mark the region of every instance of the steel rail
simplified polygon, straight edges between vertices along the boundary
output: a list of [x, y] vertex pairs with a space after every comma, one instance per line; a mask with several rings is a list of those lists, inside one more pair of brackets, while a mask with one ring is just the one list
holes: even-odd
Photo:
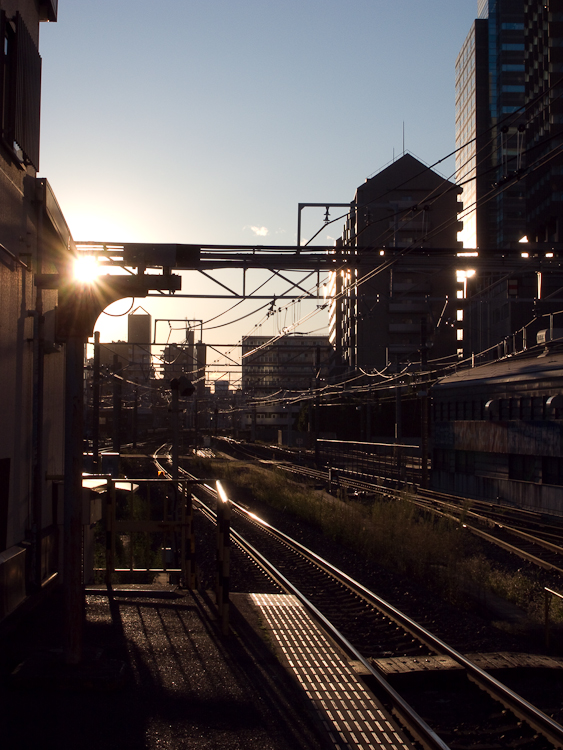
[[[504, 525], [512, 522], [527, 525], [531, 523], [539, 527], [543, 526], [547, 528], [547, 534], [554, 535], [556, 529], [561, 536], [563, 532], [563, 518], [520, 507], [497, 504], [476, 499], [438, 492], [433, 490], [426, 490], [418, 487], [416, 491], [417, 497], [430, 501], [450, 505], [455, 508], [459, 508], [462, 503], [468, 505], [467, 512], [478, 515], [488, 513], [493, 517], [497, 517], [497, 521], [487, 515], [481, 516], [498, 525]], [[547, 521], [548, 516], [553, 522]]]
[[[231, 500], [232, 505], [242, 514], [263, 527], [327, 572], [396, 622], [438, 654], [445, 654], [465, 669], [468, 677], [493, 698], [543, 736], [557, 748], [563, 749], [563, 727], [543, 712], [537, 708], [419, 624], [329, 562], [243, 507]], [[258, 557], [263, 559], [270, 574], [284, 581], [284, 588], [288, 587], [303, 603], [329, 630], [348, 649], [376, 678], [383, 689], [389, 688], [390, 697], [396, 692], [366, 659], [359, 654], [347, 640], [283, 575], [256, 550], [252, 548]], [[238, 533], [231, 528], [232, 536], [239, 537]], [[442, 743], [434, 747], [448, 747]], [[400, 696], [396, 694], [402, 703], [406, 705]], [[437, 736], [428, 728], [432, 735]]]
[[[298, 589], [266, 558], [238, 532], [231, 527], [231, 538], [240, 547], [242, 551], [253, 559], [255, 563], [283, 589], [286, 593], [294, 595], [303, 605], [306, 609], [350, 656], [361, 664], [377, 682], [379, 687], [385, 694], [393, 706], [393, 712], [401, 722], [422, 745], [427, 750], [450, 750], [449, 746], [434, 732], [418, 714], [387, 681], [380, 673], [315, 606], [302, 592]], [[198, 507], [211, 520], [216, 519], [216, 514], [201, 502]], [[238, 510], [246, 513], [267, 526], [270, 526], [232, 501], [230, 501]], [[213, 492], [207, 485], [206, 489]]]
[[[563, 727], [541, 711], [472, 662], [422, 626], [321, 557], [308, 549], [303, 545], [235, 503], [233, 503], [237, 510], [251, 517], [254, 521], [262, 525], [272, 533], [299, 550], [303, 554], [311, 559], [369, 602], [422, 641], [437, 653], [447, 655], [465, 669], [469, 678], [518, 717], [553, 743], [555, 748], [563, 748]], [[361, 659], [363, 665], [365, 660]]]
[[478, 520], [491, 527], [502, 529], [508, 533], [521, 538], [558, 554], [563, 555], [563, 547], [548, 540], [533, 535], [518, 528], [506, 524], [500, 521], [492, 519], [487, 516], [470, 509], [461, 509], [460, 507], [445, 500], [433, 500], [431, 497], [418, 499], [418, 495], [416, 502], [421, 507], [436, 510], [431, 504], [437, 502], [454, 511], [461, 511], [467, 515]]
[[[438, 502], [454, 511], [458, 510], [457, 506], [448, 504], [445, 500], [433, 498], [427, 493], [423, 498], [406, 490], [398, 490], [380, 485], [374, 485], [343, 477], [339, 477], [339, 482], [341, 486], [376, 492], [396, 498], [404, 499], [423, 510], [429, 511], [461, 523], [472, 534], [546, 570], [551, 570], [563, 575], [563, 568], [544, 560], [536, 555], [484, 531], [469, 523], [460, 516], [436, 508], [431, 504]], [[506, 533], [542, 547], [547, 550], [563, 556], [563, 548], [548, 541], [532, 535], [514, 527], [499, 523], [473, 511], [459, 508], [460, 514], [473, 517], [492, 527], [497, 527]], [[328, 482], [327, 474], [320, 471], [287, 465], [279, 465], [280, 469], [314, 478], [322, 478]]]
[[[293, 594], [332, 637], [352, 658], [360, 663], [376, 681], [393, 706], [393, 712], [401, 722], [423, 746], [427, 750], [450, 750], [449, 746], [441, 739], [373, 666], [319, 610], [269, 561], [238, 532], [231, 527], [230, 532], [233, 541], [288, 594]], [[236, 503], [230, 500], [231, 504], [240, 512], [281, 535], [282, 533]], [[198, 508], [208, 519], [216, 521], [216, 513], [199, 500]], [[168, 473], [157, 458], [158, 449], [152, 457], [159, 469]], [[217, 496], [216, 491], [208, 485], [199, 485], [212, 495]], [[190, 473], [179, 466], [182, 473], [191, 477]]]
[[[461, 523], [471, 533], [523, 559], [547, 570], [551, 570], [563, 575], [563, 569], [525, 550], [484, 531], [454, 515], [450, 512], [438, 509], [417, 500], [412, 496], [408, 496], [407, 500], [420, 508]], [[491, 526], [495, 526], [505, 531], [509, 534], [520, 537], [529, 542], [541, 546], [550, 551], [563, 555], [563, 548], [514, 528], [497, 523], [470, 511], [465, 511], [470, 515], [485, 522]]]

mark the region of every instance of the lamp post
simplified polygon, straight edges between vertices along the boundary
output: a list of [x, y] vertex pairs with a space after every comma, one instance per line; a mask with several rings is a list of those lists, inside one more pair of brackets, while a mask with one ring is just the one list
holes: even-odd
[[93, 442], [93, 469], [94, 473], [101, 473], [99, 449], [99, 435], [100, 413], [100, 331], [94, 332], [94, 359], [93, 382], [93, 424], [92, 428]]

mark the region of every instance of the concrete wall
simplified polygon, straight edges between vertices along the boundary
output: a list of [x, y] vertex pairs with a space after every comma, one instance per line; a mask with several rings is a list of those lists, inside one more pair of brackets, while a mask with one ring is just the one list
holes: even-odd
[[[41, 531], [53, 523], [53, 477], [63, 473], [64, 440], [64, 348], [56, 344], [54, 313], [57, 302], [57, 291], [39, 289], [36, 283], [37, 274], [55, 274], [67, 260], [72, 239], [46, 180], [37, 178], [34, 166], [18, 158], [4, 137], [0, 139], [0, 426], [0, 552], [22, 545], [28, 555], [44, 552], [52, 546], [54, 535], [41, 542], [37, 541]], [[39, 3], [35, 0], [0, 0], [0, 8], [10, 19], [19, 11], [35, 44], [39, 41]], [[32, 583], [33, 574], [27, 564], [27, 589]], [[43, 578], [53, 571], [43, 569]]]

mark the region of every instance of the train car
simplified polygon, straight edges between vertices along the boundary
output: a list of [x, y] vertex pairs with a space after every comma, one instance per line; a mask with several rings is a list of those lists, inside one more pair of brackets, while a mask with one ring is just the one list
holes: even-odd
[[432, 487], [437, 490], [466, 497], [513, 505], [548, 514], [563, 515], [563, 353], [561, 349], [530, 352], [498, 362], [462, 371], [439, 380], [432, 389]]

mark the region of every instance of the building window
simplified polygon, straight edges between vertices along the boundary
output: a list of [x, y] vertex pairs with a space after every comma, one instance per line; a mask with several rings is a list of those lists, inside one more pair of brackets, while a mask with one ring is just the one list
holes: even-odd
[[541, 421], [545, 419], [545, 403], [546, 399], [540, 396], [541, 397], [532, 397], [532, 419], [535, 421]]
[[509, 400], [509, 420], [519, 420], [521, 417], [521, 403], [520, 399], [514, 398]]
[[520, 402], [521, 414], [521, 418], [524, 420], [532, 420], [532, 401], [531, 397], [523, 397]]
[[432, 468], [436, 471], [441, 471], [449, 473], [452, 473], [453, 457], [453, 451], [446, 449], [435, 448], [433, 452], [433, 463]]
[[542, 484], [563, 485], [563, 462], [561, 458], [557, 457], [542, 457]]
[[535, 456], [523, 455], [509, 455], [509, 479], [528, 482], [535, 482], [537, 473], [537, 459]]
[[474, 475], [475, 471], [475, 453], [472, 451], [455, 451], [455, 472], [457, 473]]
[[4, 11], [0, 11], [0, 33], [2, 40], [0, 59], [0, 123], [2, 140], [20, 162], [31, 165], [38, 171], [39, 165], [40, 90], [41, 86], [41, 59], [34, 42], [19, 13], [13, 19], [9, 19]]

